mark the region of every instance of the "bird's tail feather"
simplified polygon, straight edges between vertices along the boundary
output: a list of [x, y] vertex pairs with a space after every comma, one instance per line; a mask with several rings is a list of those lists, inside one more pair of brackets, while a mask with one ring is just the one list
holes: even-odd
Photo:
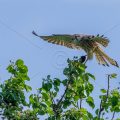
[[117, 67], [119, 67], [118, 63], [113, 59], [111, 58], [106, 54], [98, 47], [95, 51], [95, 55], [100, 65], [101, 63], [102, 65], [106, 66], [104, 65], [109, 66], [108, 62], [113, 65]]

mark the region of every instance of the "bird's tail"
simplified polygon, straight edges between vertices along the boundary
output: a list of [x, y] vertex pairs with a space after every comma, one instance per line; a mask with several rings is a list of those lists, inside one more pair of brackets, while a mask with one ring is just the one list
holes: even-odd
[[108, 55], [104, 53], [102, 49], [99, 47], [98, 46], [94, 52], [97, 60], [98, 60], [99, 64], [101, 64], [105, 66], [109, 66], [109, 64], [107, 63], [109, 63], [117, 67], [119, 67], [118, 63], [113, 59], [108, 56]]

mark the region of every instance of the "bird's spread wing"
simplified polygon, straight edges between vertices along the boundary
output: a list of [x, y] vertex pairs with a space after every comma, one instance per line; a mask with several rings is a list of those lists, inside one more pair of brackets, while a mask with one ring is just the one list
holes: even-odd
[[38, 36], [34, 31], [33, 34], [43, 39], [44, 40], [54, 44], [56, 44], [68, 47], [68, 48], [72, 48], [75, 49], [73, 48], [80, 49], [80, 46], [77, 46], [77, 43], [76, 45], [74, 41], [75, 39], [73, 35], [63, 34], [54, 34], [50, 36]]

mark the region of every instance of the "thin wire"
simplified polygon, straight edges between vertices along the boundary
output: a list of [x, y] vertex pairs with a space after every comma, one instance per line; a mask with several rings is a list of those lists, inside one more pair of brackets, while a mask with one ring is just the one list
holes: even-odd
[[41, 49], [41, 48], [32, 42], [31, 41], [31, 40], [24, 35], [15, 30], [5, 23], [0, 19], [0, 24], [7, 28], [9, 30], [17, 34], [17, 35], [25, 40], [35, 47]]
[[120, 22], [119, 24], [116, 24], [112, 27], [103, 33], [103, 35], [108, 33], [115, 29], [116, 27], [120, 26]]
[[32, 79], [39, 75], [41, 72], [38, 72], [32, 76], [31, 75], [31, 79]]

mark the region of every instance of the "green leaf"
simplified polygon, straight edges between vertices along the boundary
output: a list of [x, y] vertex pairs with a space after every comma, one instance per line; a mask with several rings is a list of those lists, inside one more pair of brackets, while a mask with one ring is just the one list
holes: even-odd
[[47, 107], [44, 103], [40, 103], [40, 107], [41, 106], [45, 108]]
[[46, 112], [43, 110], [39, 110], [38, 114], [40, 115], [44, 115]]
[[53, 95], [55, 98], [57, 96], [57, 92], [54, 92]]
[[90, 107], [94, 108], [95, 106], [93, 98], [90, 96], [86, 99], [87, 104], [88, 103]]
[[43, 83], [43, 88], [47, 91], [48, 91], [52, 88], [52, 84], [50, 83]]
[[117, 76], [117, 74], [115, 73], [111, 74], [110, 75], [111, 80], [112, 78], [116, 78]]
[[32, 93], [29, 97], [30, 103], [34, 103], [33, 95]]
[[19, 59], [14, 63], [18, 66], [24, 65], [24, 61], [20, 59]]
[[93, 80], [95, 80], [95, 76], [89, 73], [87, 73], [89, 77], [90, 76]]
[[86, 93], [88, 97], [92, 91], [93, 91], [94, 87], [90, 82], [88, 82], [85, 87]]
[[84, 120], [88, 120], [88, 117], [85, 115], [83, 115], [82, 119]]
[[59, 90], [59, 88], [58, 87], [54, 87], [54, 89], [57, 93]]
[[[54, 113], [51, 107], [49, 107], [48, 106], [47, 111], [50, 116], [54, 114]], [[49, 120], [53, 120], [51, 119], [46, 119]]]
[[79, 67], [79, 69], [83, 72], [85, 72], [85, 67], [81, 64]]
[[108, 92], [104, 89], [101, 89], [102, 94], [103, 93], [104, 93]]
[[97, 116], [99, 112], [99, 109], [98, 108], [95, 112]]
[[88, 74], [84, 74], [84, 76], [83, 76], [85, 81], [88, 81], [89, 79], [89, 78]]
[[17, 77], [23, 80], [24, 82], [24, 80], [28, 80], [29, 82], [30, 79], [25, 72], [24, 74], [22, 73], [17, 73], [18, 76]]
[[70, 73], [70, 69], [69, 68], [65, 68], [63, 71], [63, 72], [64, 75], [68, 75]]
[[85, 108], [81, 108], [80, 111], [81, 112], [84, 114], [87, 114], [87, 110]]
[[80, 97], [76, 95], [74, 98], [75, 101], [78, 101]]
[[66, 85], [68, 80], [66, 79], [62, 81], [63, 85], [65, 86]]
[[61, 82], [57, 77], [54, 81], [54, 85], [56, 86], [60, 86], [60, 82]]
[[32, 90], [31, 86], [25, 85], [25, 88], [27, 92]]
[[99, 98], [104, 101], [106, 101], [107, 97], [106, 95], [100, 95]]
[[90, 120], [93, 120], [93, 115], [89, 112], [87, 112], [88, 116]]
[[42, 91], [42, 95], [45, 100], [48, 100], [49, 98], [48, 94], [43, 92]]
[[50, 100], [46, 101], [45, 102], [48, 107], [51, 107], [52, 101]]
[[65, 100], [64, 102], [63, 100], [63, 108], [65, 109], [72, 104], [71, 103], [69, 100]]
[[16, 72], [13, 66], [11, 65], [10, 64], [7, 68], [8, 72], [13, 74], [17, 73]]
[[117, 105], [119, 100], [118, 101], [118, 97], [114, 96], [111, 98], [112, 105], [113, 107]]
[[27, 73], [28, 71], [28, 70], [27, 66], [23, 65], [19, 66], [18, 68], [21, 73]]

